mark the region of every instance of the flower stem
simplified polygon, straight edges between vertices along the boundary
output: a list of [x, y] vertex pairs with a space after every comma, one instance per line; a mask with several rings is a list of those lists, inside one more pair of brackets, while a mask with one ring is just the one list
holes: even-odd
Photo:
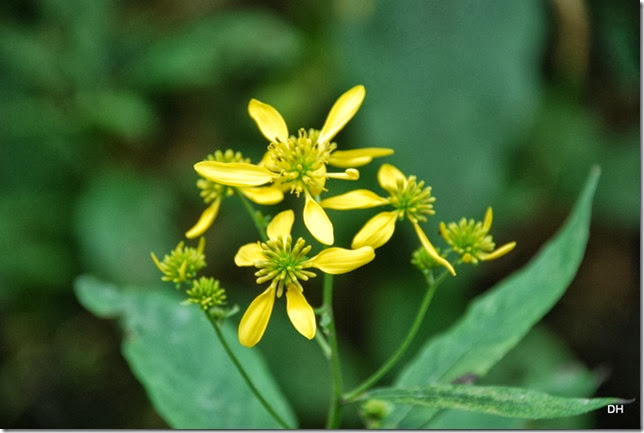
[[343, 386], [342, 381], [341, 367], [338, 350], [337, 338], [334, 321], [332, 305], [333, 289], [333, 276], [329, 274], [324, 274], [323, 291], [323, 307], [328, 320], [325, 326], [328, 336], [328, 345], [330, 349], [330, 365], [332, 382], [332, 386], [330, 402], [326, 425], [326, 429], [337, 429], [340, 422], [341, 399]]
[[413, 340], [419, 330], [432, 299], [438, 287], [445, 279], [449, 272], [445, 270], [439, 277], [429, 284], [415, 318], [405, 338], [394, 354], [374, 373], [359, 385], [352, 390], [346, 393], [343, 397], [343, 401], [348, 403], [356, 399], [362, 393], [367, 390], [390, 371], [391, 368], [398, 362]]
[[254, 395], [275, 420], [277, 422], [285, 429], [293, 429], [294, 427], [290, 426], [275, 410], [267, 400], [263, 396], [250, 377], [238, 359], [232, 351], [223, 334], [221, 325], [218, 323], [217, 319], [213, 317], [206, 311], [206, 314], [216, 333], [225, 351], [243, 378]]
[[239, 188], [235, 188], [237, 194], [246, 210], [251, 217], [255, 226], [257, 229], [261, 239], [265, 242], [268, 240], [266, 232], [266, 223], [259, 213], [254, 208], [247, 197], [242, 194]]

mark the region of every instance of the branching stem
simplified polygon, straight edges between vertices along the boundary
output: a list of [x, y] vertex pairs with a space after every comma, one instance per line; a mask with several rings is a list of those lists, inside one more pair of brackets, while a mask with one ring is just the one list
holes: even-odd
[[371, 387], [379, 380], [388, 373], [393, 366], [399, 361], [415, 337], [423, 321], [428, 308], [438, 287], [445, 279], [448, 274], [446, 269], [441, 275], [432, 282], [428, 278], [428, 287], [419, 308], [415, 318], [405, 338], [395, 352], [379, 369], [359, 385], [352, 390], [346, 393], [343, 397], [343, 403], [350, 403]]

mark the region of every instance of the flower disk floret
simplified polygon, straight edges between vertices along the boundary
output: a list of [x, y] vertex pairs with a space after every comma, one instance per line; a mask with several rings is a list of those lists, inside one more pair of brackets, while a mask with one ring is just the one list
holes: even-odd
[[286, 292], [287, 314], [296, 331], [311, 340], [316, 334], [316, 320], [314, 311], [304, 296], [301, 281], [307, 281], [317, 275], [309, 268], [315, 268], [329, 274], [342, 274], [353, 270], [370, 262], [375, 256], [374, 249], [369, 246], [353, 249], [334, 247], [326, 248], [314, 257], [307, 257], [312, 248], [300, 237], [293, 244], [291, 232], [294, 221], [294, 212], [288, 209], [276, 215], [267, 226], [268, 241], [247, 244], [240, 247], [234, 259], [237, 266], [253, 266], [258, 269], [255, 273], [257, 283], [262, 284], [270, 281], [269, 287], [252, 301], [240, 321], [238, 332], [240, 343], [247, 347], [252, 347], [260, 341], [267, 327], [274, 306], [275, 298], [280, 298]]
[[[251, 100], [248, 107], [249, 114], [269, 143], [267, 152], [259, 165], [239, 162], [203, 161], [195, 165], [195, 170], [204, 177], [220, 184], [242, 187], [249, 187], [269, 184], [299, 196], [303, 194], [305, 201], [303, 216], [306, 227], [317, 240], [326, 245], [332, 245], [334, 241], [333, 224], [315, 198], [326, 189], [326, 180], [330, 178], [350, 180], [357, 180], [360, 174], [355, 168], [371, 162], [374, 158], [392, 154], [394, 150], [385, 148], [367, 148], [344, 151], [336, 151], [337, 145], [331, 141], [335, 136], [353, 117], [361, 106], [365, 96], [365, 86], [359, 85], [352, 88], [339, 97], [332, 107], [321, 130], [299, 128], [297, 136], [290, 135], [286, 123], [280, 113], [272, 106], [255, 99]], [[328, 172], [327, 165], [345, 168], [345, 172]]]

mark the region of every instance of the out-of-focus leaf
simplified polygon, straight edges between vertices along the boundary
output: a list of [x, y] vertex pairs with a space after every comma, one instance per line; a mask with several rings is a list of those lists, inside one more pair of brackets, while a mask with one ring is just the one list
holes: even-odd
[[81, 256], [87, 270], [116, 282], [126, 282], [134, 284], [145, 284], [159, 279], [159, 272], [150, 259], [150, 251], [162, 257], [176, 245], [179, 236], [172, 222], [174, 206], [171, 195], [161, 182], [123, 171], [116, 170], [111, 172], [97, 173], [80, 198], [76, 207], [74, 228], [81, 248]]
[[[73, 277], [73, 250], [67, 241], [65, 224], [71, 213], [68, 208], [69, 199], [63, 192], [43, 191], [33, 191], [20, 184], [14, 189], [0, 189], [2, 196], [0, 203], [0, 274], [0, 298], [25, 296], [25, 289], [36, 287], [47, 292], [53, 289], [68, 290], [68, 281]], [[9, 163], [14, 160], [10, 159], [2, 162]]]
[[585, 413], [610, 404], [625, 403], [625, 400], [617, 398], [597, 398], [591, 399], [560, 397], [532, 390], [511, 387], [440, 384], [411, 388], [382, 388], [365, 393], [364, 400], [372, 399], [383, 400], [400, 404], [428, 407], [438, 409], [462, 409], [516, 418], [533, 419], [565, 417]]
[[[406, 387], [437, 383], [448, 383], [465, 374], [483, 375], [526, 335], [532, 326], [546, 314], [563, 294], [575, 275], [584, 253], [588, 235], [593, 196], [599, 179], [599, 168], [594, 168], [571, 214], [563, 227], [524, 268], [502, 281], [488, 292], [474, 300], [461, 320], [444, 333], [428, 341], [416, 358], [405, 368], [395, 383], [395, 387]], [[405, 406], [397, 406], [384, 421], [383, 427], [420, 428], [437, 413], [434, 409]]]
[[581, 107], [575, 102], [551, 89], [546, 95], [542, 108], [535, 118], [535, 125], [530, 137], [518, 151], [513, 171], [517, 181], [510, 185], [504, 202], [498, 207], [499, 213], [507, 215], [510, 219], [521, 220], [530, 217], [541, 202], [533, 197], [541, 195], [562, 201], [570, 200], [576, 195], [577, 186], [586, 175], [586, 168], [593, 164], [601, 164], [604, 179], [598, 187], [596, 201], [601, 212], [597, 216], [598, 223], [603, 219], [625, 225], [634, 229], [640, 226], [640, 201], [632, 199], [639, 194], [640, 164], [639, 131], [627, 131], [619, 133], [602, 127], [602, 120], [597, 114]]
[[217, 83], [225, 76], [240, 75], [257, 76], [270, 68], [275, 71], [293, 62], [300, 53], [301, 45], [300, 36], [292, 26], [274, 16], [264, 12], [234, 11], [213, 16], [178, 30], [168, 36], [153, 43], [130, 67], [130, 77], [137, 84], [146, 87], [173, 89], [204, 85], [211, 86]]
[[493, 201], [504, 185], [505, 153], [518, 133], [532, 124], [539, 101], [539, 74], [544, 43], [545, 6], [542, 2], [505, 0], [490, 2], [464, 1], [448, 2], [413, 0], [402, 3], [376, 0], [367, 2], [338, 2], [337, 19], [330, 33], [340, 48], [338, 62], [347, 77], [366, 86], [367, 95], [363, 108], [351, 124], [363, 144], [395, 148], [396, 153], [391, 158], [405, 173], [414, 174], [431, 185], [437, 197], [436, 208], [442, 218], [449, 220], [476, 213]]
[[79, 107], [85, 120], [91, 125], [109, 133], [128, 139], [136, 139], [150, 133], [158, 126], [156, 117], [148, 103], [135, 93], [126, 91], [107, 91], [84, 93], [79, 96]]
[[[255, 398], [226, 354], [204, 314], [197, 307], [183, 305], [170, 287], [163, 290], [141, 289], [123, 289], [88, 276], [81, 276], [76, 280], [75, 289], [78, 298], [85, 307], [99, 316], [109, 318], [118, 317], [124, 332], [123, 353], [135, 375], [144, 385], [155, 408], [173, 428], [188, 429], [274, 429], [280, 426]], [[291, 424], [295, 425], [294, 416], [257, 351], [247, 349], [238, 344], [236, 334], [231, 326], [225, 326], [224, 333], [234, 351], [259, 389], [274, 406], [277, 412]]]

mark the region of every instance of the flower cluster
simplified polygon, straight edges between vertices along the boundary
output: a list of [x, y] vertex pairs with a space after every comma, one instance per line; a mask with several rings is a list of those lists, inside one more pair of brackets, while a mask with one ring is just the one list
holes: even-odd
[[[365, 87], [359, 84], [341, 95], [331, 109], [324, 124], [320, 130], [299, 128], [297, 136], [290, 135], [286, 123], [280, 113], [270, 105], [254, 99], [250, 101], [248, 108], [249, 114], [269, 143], [267, 151], [260, 163], [256, 165], [245, 162], [227, 162], [212, 160], [203, 161], [195, 164], [194, 169], [203, 177], [219, 184], [238, 187], [255, 187], [269, 184], [284, 191], [304, 196], [305, 202], [303, 216], [306, 227], [315, 238], [323, 244], [331, 245], [335, 242], [332, 223], [315, 198], [326, 190], [326, 182], [328, 178], [351, 180], [358, 180], [359, 172], [354, 168], [367, 164], [374, 158], [392, 154], [394, 150], [383, 148], [368, 148], [345, 151], [337, 151], [337, 144], [331, 141], [335, 136], [354, 116], [362, 104], [365, 96]], [[344, 172], [327, 172], [327, 165], [344, 168]]]
[[[292, 135], [280, 113], [270, 105], [252, 98], [248, 106], [249, 114], [268, 143], [261, 161], [254, 164], [240, 153], [229, 149], [224, 152], [218, 150], [193, 166], [201, 178], [196, 182], [206, 207], [196, 224], [185, 233], [187, 238], [198, 238], [211, 227], [216, 218], [223, 198], [236, 194], [262, 206], [281, 203], [286, 192], [304, 198], [303, 219], [306, 230], [324, 247], [316, 254], [312, 254], [314, 247], [303, 237], [291, 235], [296, 213], [290, 209], [279, 212], [270, 221], [247, 205], [263, 240], [240, 246], [233, 261], [238, 267], [255, 267], [256, 284], [267, 286], [248, 306], [239, 323], [238, 334], [241, 345], [252, 347], [260, 341], [266, 331], [276, 299], [285, 295], [287, 316], [298, 333], [309, 339], [315, 338], [318, 324], [315, 311], [304, 295], [306, 282], [315, 277], [317, 271], [333, 275], [350, 272], [373, 261], [376, 249], [384, 245], [393, 237], [398, 221], [408, 220], [419, 240], [420, 248], [413, 254], [412, 261], [431, 280], [433, 268], [442, 267], [452, 275], [457, 275], [453, 265], [479, 262], [498, 258], [514, 249], [514, 241], [497, 248], [489, 233], [492, 223], [492, 209], [488, 209], [482, 223], [463, 218], [457, 223], [440, 223], [438, 230], [449, 247], [436, 249], [421, 226], [435, 213], [432, 188], [414, 175], [405, 175], [400, 169], [388, 163], [381, 164], [376, 178], [384, 195], [365, 189], [356, 189], [342, 194], [324, 198], [319, 197], [328, 191], [327, 180], [334, 179], [357, 181], [361, 175], [357, 169], [375, 159], [393, 154], [393, 149], [373, 147], [340, 151], [333, 140], [338, 133], [356, 114], [365, 99], [365, 86], [357, 85], [340, 96], [331, 108], [321, 129], [300, 128]], [[153, 253], [152, 258], [163, 274], [162, 280], [191, 286], [186, 290], [188, 302], [198, 304], [205, 310], [214, 309], [225, 302], [226, 296], [218, 281], [211, 278], [196, 278], [196, 273], [205, 266], [203, 237], [196, 248], [186, 248], [182, 242], [161, 263]], [[335, 247], [334, 227], [325, 209], [343, 210], [375, 208], [387, 207], [368, 219], [352, 240], [350, 248]], [[447, 257], [455, 252], [459, 257], [452, 263]], [[328, 167], [342, 169], [334, 172]]]
[[197, 273], [206, 266], [204, 251], [205, 245], [205, 240], [203, 237], [199, 239], [198, 248], [186, 247], [182, 240], [170, 253], [165, 255], [161, 262], [154, 253], [151, 253], [152, 260], [163, 274], [162, 281], [167, 281], [174, 282], [177, 289], [181, 289], [185, 285], [190, 286], [185, 292], [187, 298], [186, 302], [200, 305], [202, 309], [208, 310], [225, 304], [226, 296], [225, 290], [221, 288], [218, 280], [210, 277], [203, 277], [197, 278]]

